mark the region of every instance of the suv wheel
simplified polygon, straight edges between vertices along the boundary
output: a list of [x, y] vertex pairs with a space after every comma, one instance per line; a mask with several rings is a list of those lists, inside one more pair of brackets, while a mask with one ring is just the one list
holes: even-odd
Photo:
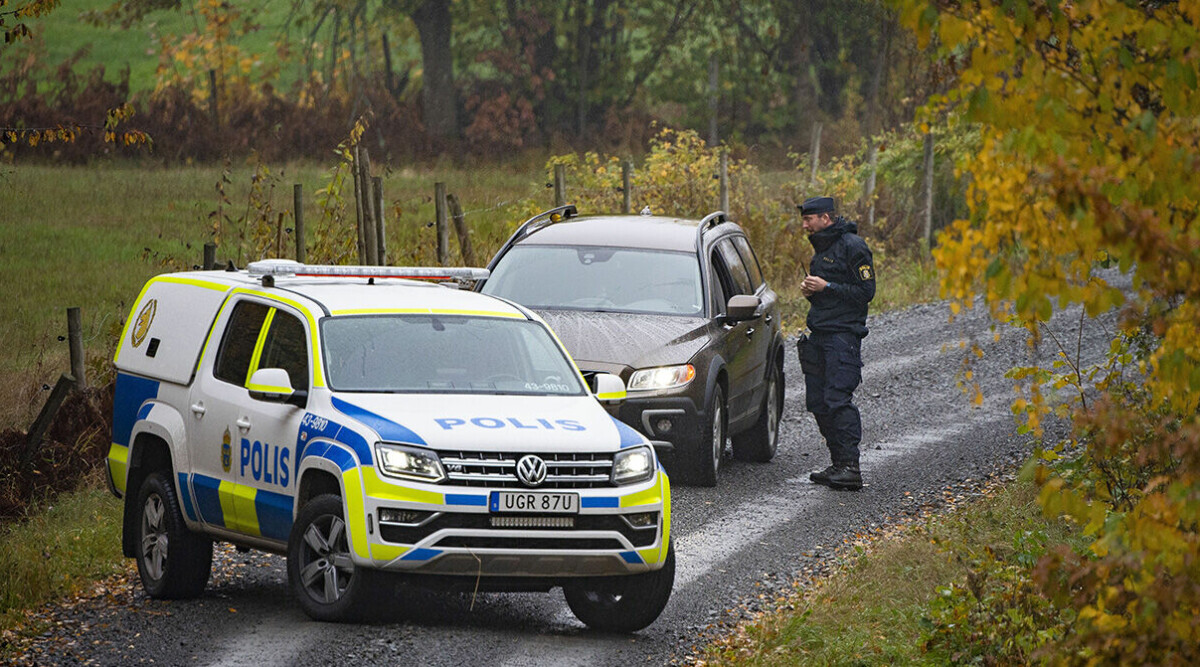
[[189, 531], [180, 512], [178, 499], [169, 472], [157, 471], [148, 476], [141, 485], [136, 503], [138, 540], [136, 563], [143, 586], [150, 597], [161, 599], [181, 599], [197, 597], [203, 592], [211, 571], [212, 540]]
[[755, 462], [768, 462], [776, 455], [783, 400], [783, 384], [780, 370], [777, 364], [771, 362], [767, 380], [767, 390], [759, 417], [750, 429], [731, 438], [733, 455], [739, 460]]
[[346, 525], [341, 498], [332, 494], [323, 494], [303, 505], [289, 536], [287, 563], [289, 583], [303, 610], [313, 619], [324, 621], [339, 621], [353, 618], [365, 611], [365, 602], [373, 585], [374, 571], [356, 567], [351, 559]]
[[720, 384], [715, 384], [706, 412], [708, 416], [708, 427], [702, 435], [695, 450], [691, 452], [687, 477], [694, 484], [711, 487], [716, 485], [726, 438], [726, 421], [723, 389]]
[[636, 575], [585, 579], [564, 585], [563, 590], [568, 605], [577, 618], [594, 630], [609, 632], [628, 633], [642, 629], [656, 620], [666, 605], [673, 587], [675, 572], [675, 556], [673, 542], [669, 544], [666, 560], [660, 570]]

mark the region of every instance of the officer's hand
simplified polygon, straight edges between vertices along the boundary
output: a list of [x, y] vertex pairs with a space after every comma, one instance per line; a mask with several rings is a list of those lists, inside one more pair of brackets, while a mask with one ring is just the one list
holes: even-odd
[[812, 295], [825, 289], [828, 284], [826, 280], [818, 276], [814, 276], [810, 275], [805, 278], [801, 285], [802, 292], [806, 297]]

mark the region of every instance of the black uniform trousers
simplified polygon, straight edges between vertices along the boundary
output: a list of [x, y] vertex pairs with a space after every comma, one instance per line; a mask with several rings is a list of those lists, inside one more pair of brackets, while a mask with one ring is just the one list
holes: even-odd
[[819, 429], [829, 448], [832, 462], [836, 465], [859, 465], [859, 446], [862, 436], [861, 418], [859, 410], [852, 402], [854, 391], [861, 382], [861, 339], [857, 334], [848, 332], [813, 332], [809, 337], [801, 359], [805, 380], [807, 410], [813, 413]]

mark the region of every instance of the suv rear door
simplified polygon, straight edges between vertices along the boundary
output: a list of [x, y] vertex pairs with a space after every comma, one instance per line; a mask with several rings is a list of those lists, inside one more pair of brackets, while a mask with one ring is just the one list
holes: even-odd
[[[733, 235], [732, 241], [739, 254], [744, 266], [747, 270], [753, 294], [759, 297], [762, 303], [759, 310], [761, 318], [751, 323], [756, 330], [752, 338], [754, 347], [753, 359], [760, 379], [766, 380], [766, 365], [770, 361], [771, 346], [780, 325], [777, 318], [778, 303], [776, 294], [766, 283], [756, 256], [751, 247], [747, 238], [741, 235]], [[751, 410], [763, 404], [763, 393], [766, 389], [766, 382], [753, 382], [752, 396], [749, 403]]]
[[[740, 420], [758, 404], [752, 401], [762, 373], [762, 361], [756, 357], [757, 340], [764, 338], [759, 330], [759, 319], [739, 322], [722, 324], [723, 344], [728, 364], [729, 382], [727, 405], [730, 425]], [[711, 254], [711, 262], [716, 280], [713, 293], [722, 295], [714, 305], [719, 308], [718, 313], [724, 315], [726, 304], [731, 297], [738, 294], [753, 294], [748, 273], [736, 249], [728, 237], [716, 242]]]

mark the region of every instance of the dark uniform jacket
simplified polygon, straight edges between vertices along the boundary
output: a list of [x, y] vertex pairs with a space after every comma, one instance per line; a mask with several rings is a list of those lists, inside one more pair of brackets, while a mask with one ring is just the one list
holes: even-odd
[[875, 295], [875, 272], [871, 253], [863, 239], [857, 235], [857, 225], [838, 216], [830, 226], [809, 236], [815, 251], [809, 274], [821, 277], [829, 283], [825, 289], [808, 297], [811, 306], [806, 319], [809, 330], [821, 333], [850, 332], [862, 337], [867, 335], [866, 321], [868, 305]]

